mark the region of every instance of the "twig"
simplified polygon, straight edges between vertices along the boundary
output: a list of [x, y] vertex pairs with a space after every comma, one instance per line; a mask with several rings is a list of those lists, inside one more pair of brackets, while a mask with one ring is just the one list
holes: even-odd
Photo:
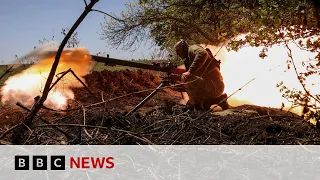
[[50, 92], [54, 86], [68, 73], [71, 71], [71, 68], [67, 69], [69, 70], [60, 73], [58, 73], [62, 75], [60, 76], [59, 77], [54, 83], [53, 83], [49, 89]]
[[270, 106], [267, 110], [267, 114], [270, 120], [273, 121], [272, 117], [270, 115]]
[[[74, 71], [71, 68], [66, 71], [58, 74], [62, 74], [52, 85], [49, 90], [50, 92], [56, 84], [66, 75], [70, 72], [71, 72], [74, 77], [82, 84], [85, 88], [94, 98], [98, 99], [92, 92], [84, 82], [76, 75]], [[50, 110], [49, 108], [48, 110]]]
[[[215, 58], [223, 47], [223, 45], [224, 47], [227, 42], [226, 40], [220, 47], [219, 49], [213, 57], [215, 60]], [[210, 61], [208, 65], [207, 65], [205, 69], [202, 73], [201, 78], [207, 70], [207, 69], [211, 64], [211, 63], [215, 61], [212, 61], [214, 60]]]
[[[251, 120], [263, 118], [270, 117], [270, 118], [273, 117], [284, 117], [293, 118], [301, 120], [301, 117], [297, 117], [285, 115], [264, 115], [260, 116], [249, 118]], [[271, 118], [270, 120], [272, 120]]]
[[156, 145], [153, 143], [149, 140], [143, 137], [144, 138], [141, 138], [130, 133], [127, 133], [127, 135], [134, 137], [147, 143], [152, 145]]
[[98, 10], [94, 9], [90, 10], [93, 11], [101, 13], [110, 17], [113, 19], [114, 19], [120, 22], [124, 22], [124, 20], [119, 19], [105, 12]]
[[86, 1], [87, 0], [84, 0], [85, 5], [87, 8], [88, 5]]
[[209, 139], [211, 135], [210, 135], [200, 144], [203, 144]]
[[[86, 111], [83, 105], [81, 103], [81, 105], [83, 109], [83, 125], [86, 125]], [[92, 137], [87, 131], [85, 127], [83, 127], [84, 132], [88, 135], [86, 136], [89, 136], [92, 140]]]
[[30, 127], [24, 124], [27, 129], [31, 132], [27, 139], [26, 140], [23, 144], [24, 145], [28, 142], [33, 133], [33, 132], [30, 128]]
[[101, 97], [102, 101], [106, 101], [104, 99], [103, 91], [101, 91]]
[[98, 100], [99, 100], [92, 92], [86, 84], [75, 74], [73, 70], [70, 70], [70, 71], [73, 75], [85, 88], [92, 96]]
[[128, 133], [133, 134], [138, 134], [130, 131], [128, 131], [120, 129], [112, 128], [110, 129], [113, 130], [120, 132]]
[[150, 125], [142, 129], [143, 130], [145, 130], [155, 125], [156, 124], [166, 121], [170, 121], [173, 119], [163, 119], [165, 120], [161, 120], [157, 121]]
[[[170, 142], [174, 139], [175, 139], [171, 144], [171, 145], [175, 142], [180, 138], [181, 134], [182, 134], [184, 133], [180, 133], [185, 129], [183, 128], [187, 127], [188, 123], [187, 121], [185, 126], [184, 126], [176, 133], [174, 135], [169, 141]], [[176, 139], [174, 138], [179, 134], [180, 134]]]
[[122, 136], [123, 133], [119, 133], [121, 134], [117, 137], [120, 137], [118, 138], [111, 143], [111, 145], [117, 144], [116, 143], [120, 140], [122, 139], [126, 136]]
[[0, 139], [4, 138], [4, 136], [13, 130], [17, 127], [23, 124], [24, 123], [20, 123], [18, 124], [17, 124], [13, 126], [7, 130], [3, 133], [1, 134]]
[[13, 65], [7, 69], [6, 70], [2, 75], [1, 74], [0, 80], [7, 74], [8, 74], [13, 67]]
[[65, 126], [76, 127], [80, 127], [95, 128], [106, 129], [110, 130], [111, 129], [106, 127], [100, 126], [89, 125], [75, 124], [44, 124], [40, 125], [36, 125], [33, 127], [40, 127], [55, 126]]
[[[230, 136], [227, 135], [223, 133], [219, 130], [219, 131], [211, 128], [207, 128], [211, 131], [219, 134], [221, 138], [221, 135], [229, 139], [230, 139]], [[200, 129], [199, 128], [199, 130], [200, 130]]]
[[291, 62], [294, 68], [296, 76], [297, 76], [299, 82], [303, 88], [306, 94], [311, 97], [315, 100], [320, 103], [319, 99], [317, 98], [311, 94], [310, 93], [306, 88], [306, 87], [302, 82], [301, 77], [300, 77], [296, 66], [292, 55], [292, 51], [290, 47], [289, 47], [287, 42], [285, 42], [286, 48], [287, 48], [289, 52], [288, 51], [288, 55], [291, 60]]
[[[101, 127], [103, 124], [105, 119], [105, 115], [106, 105], [105, 103], [103, 110], [103, 114], [102, 112], [103, 116], [100, 124]], [[98, 127], [97, 130], [95, 133], [95, 137], [97, 137], [99, 133], [100, 129]], [[101, 98], [103, 102], [104, 100], [104, 98], [103, 91], [101, 91]], [[110, 112], [109, 111], [108, 109], [107, 111], [110, 116], [112, 116]]]
[[253, 145], [251, 144], [255, 138], [259, 135], [261, 134], [256, 134], [256, 135], [252, 137], [249, 143], [249, 145]]
[[[55, 127], [56, 129], [57, 130], [63, 134], [69, 139], [73, 139], [73, 137], [58, 127]], [[31, 110], [20, 103], [18, 102], [16, 105], [29, 112], [31, 111]], [[40, 120], [47, 124], [51, 124], [50, 122], [40, 116], [37, 115]]]
[[195, 133], [192, 138], [191, 137], [191, 141], [190, 139], [187, 143], [184, 144], [187, 145], [192, 142], [203, 137], [204, 136], [200, 136], [196, 138], [194, 138]]
[[201, 119], [203, 117], [212, 111], [213, 111], [213, 109], [217, 107], [225, 101], [227, 100], [235, 94], [240, 91], [246, 86], [256, 79], [258, 77], [256, 77], [252, 79], [245, 84], [233, 93], [227, 97], [225, 98], [216, 105], [211, 109], [210, 109], [203, 113], [199, 116], [196, 118], [192, 120], [191, 121], [191, 122], [194, 121]]
[[220, 47], [219, 49], [214, 56], [214, 58], [215, 58], [222, 48], [226, 45], [227, 41], [225, 41]]
[[218, 123], [219, 130], [220, 140], [222, 135], [223, 134], [221, 130], [222, 128], [220, 125], [220, 123]]

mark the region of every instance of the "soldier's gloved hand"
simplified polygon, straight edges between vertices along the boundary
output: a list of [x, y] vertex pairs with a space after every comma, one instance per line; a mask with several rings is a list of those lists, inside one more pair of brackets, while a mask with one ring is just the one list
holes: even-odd
[[188, 71], [184, 73], [183, 73], [181, 77], [181, 81], [183, 82], [187, 82], [185, 81], [191, 76], [193, 75]]

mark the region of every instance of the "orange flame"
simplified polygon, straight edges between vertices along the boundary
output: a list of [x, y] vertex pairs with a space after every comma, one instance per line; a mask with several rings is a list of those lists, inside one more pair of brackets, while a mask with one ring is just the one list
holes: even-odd
[[[293, 88], [304, 92], [302, 87], [298, 80], [293, 67], [284, 73], [287, 68], [286, 61], [290, 59], [288, 56], [288, 49], [282, 46], [275, 45], [270, 48], [267, 53], [267, 57], [262, 59], [258, 56], [263, 47], [245, 47], [237, 51], [228, 51], [224, 46], [217, 55], [216, 58], [221, 60], [221, 71], [226, 85], [225, 92], [229, 95], [231, 94], [253, 78], [257, 77], [257, 78], [238, 92], [228, 100], [231, 106], [236, 106], [246, 104], [251, 104], [269, 107], [280, 108], [283, 102], [287, 111], [293, 105], [281, 96], [282, 95], [276, 86], [281, 80], [289, 89]], [[317, 54], [308, 51], [302, 50], [296, 45], [298, 44], [292, 42], [288, 45], [291, 48], [293, 57], [296, 65], [299, 72], [304, 72], [305, 68], [301, 65], [303, 61], [314, 58]], [[320, 88], [314, 83], [320, 81], [319, 77], [315, 76], [313, 77], [308, 77], [306, 84], [311, 93], [320, 94]], [[208, 47], [212, 52], [214, 56], [220, 48], [220, 47], [208, 45], [201, 45], [204, 47]], [[302, 106], [292, 109], [291, 111], [301, 115]]]
[[[44, 51], [42, 48], [40, 53], [39, 49], [35, 51], [42, 59], [35, 64], [20, 73], [10, 77], [4, 84], [5, 85], [1, 88], [2, 102], [10, 104], [19, 101], [26, 105], [30, 105], [34, 102], [33, 98], [37, 96], [42, 94], [43, 89], [55, 58], [56, 51]], [[92, 68], [91, 57], [88, 51], [84, 48], [76, 48], [74, 49], [68, 49], [63, 51], [60, 60], [59, 64], [56, 71], [58, 73], [66, 71], [70, 68], [74, 71], [77, 76], [84, 82], [86, 81], [82, 77], [88, 74]], [[45, 103], [45, 104], [55, 108], [64, 109], [67, 107], [68, 103], [67, 104], [68, 99], [74, 99], [74, 94], [71, 88], [74, 87], [82, 87], [81, 83], [77, 81], [75, 77], [72, 74], [68, 73], [58, 84], [51, 90]], [[54, 81], [59, 77], [55, 76]]]

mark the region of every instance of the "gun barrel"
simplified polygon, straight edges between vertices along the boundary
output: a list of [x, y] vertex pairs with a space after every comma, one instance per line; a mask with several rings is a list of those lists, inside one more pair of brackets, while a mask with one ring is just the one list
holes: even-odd
[[108, 64], [114, 64], [124, 66], [139, 68], [144, 69], [156, 71], [165, 72], [169, 72], [171, 69], [168, 67], [163, 67], [157, 66], [141, 63], [130, 61], [129, 61], [118, 59], [106, 57], [97, 56], [93, 55], [91, 55], [94, 61], [98, 62], [102, 62]]

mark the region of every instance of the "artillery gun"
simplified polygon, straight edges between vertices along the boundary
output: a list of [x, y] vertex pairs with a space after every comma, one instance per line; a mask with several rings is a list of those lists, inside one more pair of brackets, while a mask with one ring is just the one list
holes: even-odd
[[[178, 68], [177, 65], [171, 62], [169, 58], [168, 63], [159, 63], [153, 62], [152, 65], [150, 64], [141, 63], [137, 62], [111, 58], [110, 58], [108, 54], [106, 57], [92, 55], [92, 59], [97, 62], [101, 62], [105, 64], [107, 66], [114, 66], [118, 65], [123, 66], [132, 67], [136, 68], [149, 70], [162, 72], [166, 73], [166, 76], [160, 78], [162, 79], [160, 85], [137, 105], [130, 111], [126, 114], [126, 117], [130, 115], [141, 107], [156, 94], [165, 87], [170, 86], [181, 79], [181, 74], [185, 72], [185, 69]], [[185, 92], [183, 86], [178, 86], [174, 88], [179, 92]]]

